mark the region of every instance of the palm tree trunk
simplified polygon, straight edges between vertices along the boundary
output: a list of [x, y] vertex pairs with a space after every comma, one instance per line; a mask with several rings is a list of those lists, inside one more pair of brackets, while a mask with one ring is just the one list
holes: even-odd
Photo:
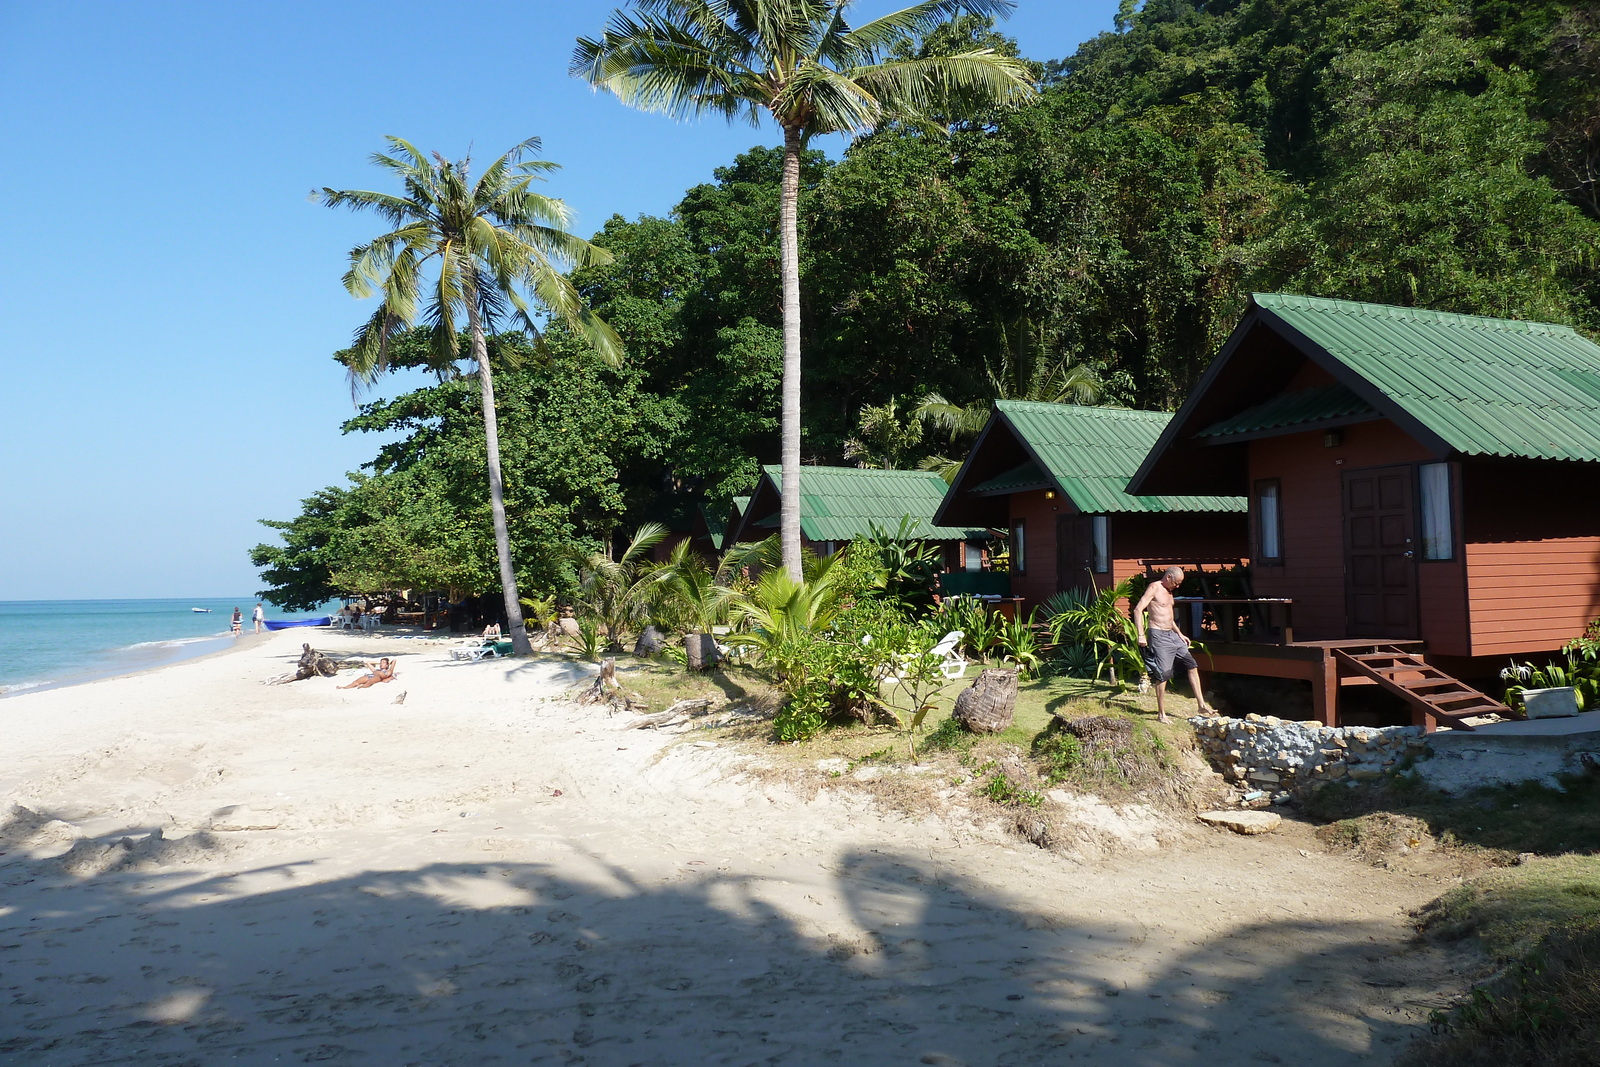
[[469, 281], [467, 299], [473, 358], [478, 366], [486, 437], [487, 462], [495, 539], [509, 632], [515, 655], [530, 655], [532, 650], [520, 606], [520, 599], [512, 562], [504, 501], [504, 489], [500, 458], [494, 392], [485, 339], [476, 301], [476, 288]]
[[795, 582], [802, 581], [800, 517], [800, 329], [798, 239], [798, 203], [800, 160], [802, 141], [799, 129], [785, 126], [785, 137], [780, 206], [780, 249], [783, 327], [783, 359], [780, 463], [782, 472], [781, 481], [780, 538], [784, 568]]

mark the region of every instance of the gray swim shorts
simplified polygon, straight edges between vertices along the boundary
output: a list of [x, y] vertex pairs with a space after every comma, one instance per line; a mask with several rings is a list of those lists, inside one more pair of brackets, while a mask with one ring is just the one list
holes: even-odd
[[1172, 630], [1150, 629], [1147, 634], [1147, 645], [1144, 651], [1144, 661], [1148, 672], [1156, 682], [1165, 682], [1173, 676], [1175, 666], [1186, 670], [1196, 668], [1197, 664], [1190, 651], [1187, 639], [1180, 633]]

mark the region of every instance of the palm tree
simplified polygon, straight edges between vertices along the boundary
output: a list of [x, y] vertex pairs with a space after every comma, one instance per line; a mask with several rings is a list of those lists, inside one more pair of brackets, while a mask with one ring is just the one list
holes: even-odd
[[651, 602], [662, 594], [663, 577], [654, 573], [659, 569], [651, 558], [652, 550], [671, 533], [663, 524], [646, 522], [638, 528], [623, 553], [614, 560], [609, 552], [595, 552], [579, 560], [579, 581], [582, 605], [605, 626], [609, 649], [620, 650], [624, 631], [643, 622], [648, 614]]
[[[374, 211], [395, 228], [352, 250], [343, 285], [358, 299], [381, 293], [379, 308], [357, 333], [348, 364], [354, 382], [370, 382], [388, 367], [392, 341], [420, 317], [429, 329], [431, 365], [443, 373], [461, 357], [459, 335], [464, 314], [481, 393], [494, 530], [506, 612], [516, 654], [529, 654], [531, 646], [522, 617], [506, 521], [493, 383], [485, 335], [508, 318], [537, 338], [541, 335], [531, 315], [530, 299], [585, 338], [611, 363], [620, 360], [620, 341], [608, 327], [588, 311], [559, 266], [608, 263], [610, 256], [565, 230], [571, 216], [564, 202], [532, 192], [532, 183], [558, 165], [524, 157], [539, 150], [540, 140], [531, 137], [491, 163], [474, 184], [469, 175], [470, 158], [451, 163], [435, 153], [431, 159], [402, 138], [388, 137], [389, 151], [374, 153], [370, 160], [401, 178], [404, 195], [325, 188], [312, 195], [327, 206]], [[425, 271], [437, 271], [424, 292]]]
[[570, 69], [573, 74], [613, 93], [630, 106], [680, 117], [716, 114], [758, 125], [764, 112], [783, 130], [784, 152], [780, 205], [780, 258], [784, 348], [781, 436], [782, 496], [780, 522], [783, 564], [793, 582], [802, 581], [799, 517], [800, 403], [800, 330], [797, 213], [801, 154], [809, 138], [818, 134], [867, 132], [894, 116], [924, 117], [937, 111], [1017, 100], [1033, 92], [1028, 65], [985, 49], [931, 57], [893, 54], [895, 47], [934, 30], [962, 12], [1003, 18], [1015, 4], [1009, 0], [926, 0], [853, 29], [844, 18], [853, 0], [635, 0], [632, 13], [614, 11], [600, 39], [579, 38]]

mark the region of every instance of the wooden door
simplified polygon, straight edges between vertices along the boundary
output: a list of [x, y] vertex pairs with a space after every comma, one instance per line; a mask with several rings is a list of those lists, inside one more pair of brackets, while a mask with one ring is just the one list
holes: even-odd
[[1081, 589], [1091, 593], [1095, 591], [1093, 572], [1093, 530], [1091, 517], [1079, 515], [1064, 515], [1057, 518], [1057, 591]]
[[1414, 469], [1407, 465], [1345, 472], [1343, 476], [1343, 511], [1346, 597], [1346, 636], [1353, 638], [1414, 638], [1418, 636], [1417, 571], [1415, 554]]

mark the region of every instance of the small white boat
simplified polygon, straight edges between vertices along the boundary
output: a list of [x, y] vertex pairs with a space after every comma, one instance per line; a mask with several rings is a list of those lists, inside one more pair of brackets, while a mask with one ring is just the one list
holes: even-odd
[[211, 613], [213, 609], [197, 607], [192, 607], [190, 611], [197, 613]]

